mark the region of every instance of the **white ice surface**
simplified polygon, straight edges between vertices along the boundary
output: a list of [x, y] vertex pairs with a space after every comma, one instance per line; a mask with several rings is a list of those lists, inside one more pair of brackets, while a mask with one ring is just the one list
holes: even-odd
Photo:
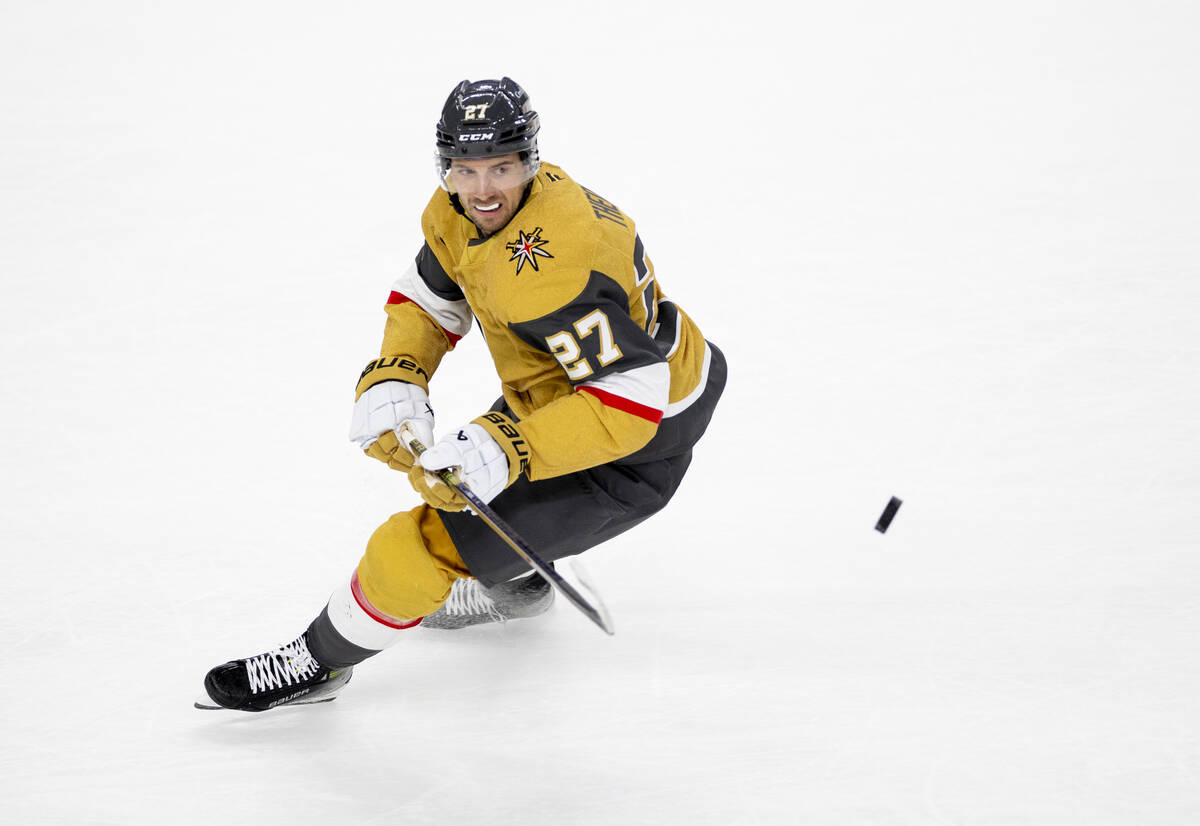
[[[121, 3], [8, 2], [0, 6], [0, 505], [1, 821], [43, 824], [675, 824], [1188, 825], [1200, 822], [1200, 69], [1195, 2], [675, 4], [495, 4]], [[618, 623], [609, 639], [560, 602], [548, 618], [445, 635], [422, 630], [362, 667], [337, 703], [260, 715], [201, 713], [190, 708], [209, 666], [292, 639], [317, 612], [385, 516], [416, 503], [403, 477], [361, 457], [346, 439], [354, 377], [377, 348], [387, 287], [420, 245], [418, 217], [432, 189], [432, 124], [453, 83], [501, 73], [522, 81], [543, 116], [543, 154], [635, 216], [664, 286], [730, 358], [729, 389], [676, 501], [660, 516], [585, 558]], [[444, 362], [433, 392], [442, 427], [486, 408], [499, 390], [476, 331]], [[886, 536], [872, 528], [889, 495], [906, 501]]]

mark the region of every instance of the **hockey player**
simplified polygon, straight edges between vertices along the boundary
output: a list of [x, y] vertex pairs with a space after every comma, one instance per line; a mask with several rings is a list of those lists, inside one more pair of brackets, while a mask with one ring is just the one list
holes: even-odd
[[[572, 180], [561, 168], [540, 162], [537, 144], [539, 121], [524, 90], [510, 78], [459, 83], [445, 104], [436, 132], [439, 186], [421, 217], [425, 244], [389, 294], [381, 355], [366, 366], [356, 387], [350, 438], [370, 456], [405, 474], [425, 503], [393, 516], [373, 534], [355, 571], [301, 636], [275, 650], [215, 667], [206, 676], [205, 689], [216, 706], [251, 711], [331, 699], [350, 678], [353, 666], [393, 644], [417, 624], [444, 629], [538, 614], [548, 608], [554, 592], [430, 471], [450, 468], [548, 561], [580, 553], [633, 527], [665, 506], [677, 489], [726, 382], [725, 359], [681, 309], [665, 297], [633, 221], [611, 202]], [[504, 392], [492, 409], [435, 440], [430, 381], [442, 359], [478, 320]], [[398, 434], [406, 425], [429, 449], [416, 461]]]

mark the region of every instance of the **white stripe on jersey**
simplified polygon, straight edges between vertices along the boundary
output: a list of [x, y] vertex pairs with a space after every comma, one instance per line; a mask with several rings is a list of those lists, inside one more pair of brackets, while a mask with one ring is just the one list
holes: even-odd
[[444, 329], [461, 338], [471, 330], [473, 315], [466, 299], [451, 301], [439, 296], [431, 290], [421, 277], [414, 261], [410, 266], [394, 283], [392, 289], [414, 302], [429, 314]]
[[707, 384], [711, 363], [711, 350], [705, 341], [705, 349], [702, 370], [696, 386], [687, 396], [676, 402], [668, 404], [664, 412], [664, 419], [680, 414], [693, 404], [703, 393]]
[[594, 380], [581, 383], [580, 387], [593, 387], [661, 412], [666, 408], [669, 399], [670, 377], [670, 369], [666, 362], [657, 362], [652, 364], [620, 372], [610, 374]]

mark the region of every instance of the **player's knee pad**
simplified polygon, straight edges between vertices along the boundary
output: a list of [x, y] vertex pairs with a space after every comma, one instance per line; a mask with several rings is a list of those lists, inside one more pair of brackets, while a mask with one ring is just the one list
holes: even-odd
[[448, 598], [453, 580], [469, 574], [434, 510], [423, 505], [409, 512], [395, 514], [375, 531], [358, 566], [358, 581], [363, 594], [373, 607], [384, 614], [399, 619], [414, 619], [433, 612]]

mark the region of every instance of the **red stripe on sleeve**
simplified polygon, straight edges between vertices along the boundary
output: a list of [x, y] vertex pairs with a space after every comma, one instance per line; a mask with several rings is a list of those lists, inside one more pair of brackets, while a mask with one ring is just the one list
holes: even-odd
[[577, 391], [586, 392], [596, 397], [606, 406], [626, 412], [657, 424], [661, 422], [663, 415], [663, 411], [639, 403], [598, 388], [587, 386], [577, 387]]
[[[396, 291], [391, 291], [388, 299], [386, 303], [389, 305], [396, 305], [406, 303], [412, 303], [417, 304], [413, 300], [401, 293]], [[449, 340], [450, 346], [453, 350], [462, 337], [451, 332], [443, 327], [442, 330]]]

